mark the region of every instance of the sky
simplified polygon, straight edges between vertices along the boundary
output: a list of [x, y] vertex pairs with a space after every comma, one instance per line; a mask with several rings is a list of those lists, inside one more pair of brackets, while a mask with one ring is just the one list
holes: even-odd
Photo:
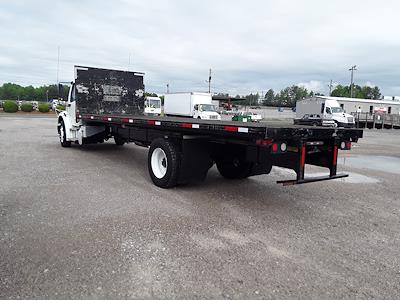
[[[385, 96], [400, 95], [400, 25], [399, 21], [400, 1], [342, 0], [329, 1], [313, 0], [265, 0], [261, 1], [211, 0], [194, 1], [184, 0], [130, 0], [96, 1], [83, 0], [56, 1], [38, 0], [32, 1], [0, 0], [0, 83], [13, 82], [23, 85], [53, 84], [59, 81], [69, 82], [73, 80], [73, 66], [80, 65], [145, 72], [146, 92], [165, 93], [168, 82], [171, 92], [186, 91], [207, 91], [208, 69], [212, 69], [211, 91], [227, 93], [232, 95], [265, 92], [271, 88], [277, 91], [291, 85], [298, 84], [317, 92], [328, 93], [330, 79], [335, 84], [349, 85], [350, 79], [350, 66], [358, 65], [353, 78], [357, 85], [378, 85]], [[58, 67], [58, 48], [60, 52]]]

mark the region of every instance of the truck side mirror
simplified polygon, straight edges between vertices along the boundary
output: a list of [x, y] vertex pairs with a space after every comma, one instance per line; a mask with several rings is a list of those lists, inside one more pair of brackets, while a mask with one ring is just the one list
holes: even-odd
[[198, 110], [198, 105], [196, 105], [198, 104], [194, 105], [194, 110]]

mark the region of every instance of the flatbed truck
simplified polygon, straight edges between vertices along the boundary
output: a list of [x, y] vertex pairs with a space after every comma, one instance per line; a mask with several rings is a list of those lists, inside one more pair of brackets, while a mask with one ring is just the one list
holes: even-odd
[[[284, 125], [268, 123], [243, 123], [231, 121], [208, 120], [174, 117], [148, 116], [116, 109], [114, 113], [104, 111], [108, 109], [86, 109], [91, 106], [80, 104], [80, 96], [86, 99], [97, 87], [96, 101], [111, 100], [121, 106], [122, 96], [130, 94], [127, 80], [119, 80], [117, 77], [144, 76], [138, 73], [83, 67], [76, 67], [75, 80], [70, 89], [66, 110], [58, 112], [57, 128], [61, 146], [70, 147], [72, 143], [79, 145], [97, 143], [113, 138], [117, 146], [132, 142], [149, 149], [147, 162], [150, 177], [155, 185], [162, 188], [169, 188], [194, 181], [204, 180], [208, 171], [215, 163], [220, 174], [227, 179], [243, 179], [251, 176], [270, 173], [273, 165], [294, 170], [297, 176], [290, 180], [281, 180], [277, 182], [286, 185], [300, 184], [341, 178], [349, 175], [337, 173], [338, 150], [350, 150], [352, 144], [362, 137], [363, 131], [359, 129], [337, 128], [325, 128], [308, 126]], [[306, 164], [328, 168], [327, 176], [305, 177], [305, 168]], [[98, 92], [99, 85], [107, 83], [105, 90], [114, 95], [105, 95]], [[133, 94], [141, 98], [141, 88], [133, 87]], [[85, 86], [84, 82], [91, 83]], [[111, 71], [113, 76], [108, 75]]]

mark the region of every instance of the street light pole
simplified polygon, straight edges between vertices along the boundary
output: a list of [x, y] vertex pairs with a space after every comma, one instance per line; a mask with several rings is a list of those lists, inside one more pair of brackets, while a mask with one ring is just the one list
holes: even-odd
[[351, 77], [350, 92], [350, 98], [353, 98], [353, 90], [354, 86], [353, 79], [353, 75], [354, 71], [358, 70], [357, 69], [355, 64], [354, 66], [353, 66], [348, 70], [351, 71]]

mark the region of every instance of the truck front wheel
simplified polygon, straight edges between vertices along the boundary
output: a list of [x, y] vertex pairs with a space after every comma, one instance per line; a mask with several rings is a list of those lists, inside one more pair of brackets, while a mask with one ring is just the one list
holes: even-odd
[[66, 138], [66, 134], [65, 125], [63, 121], [64, 120], [60, 120], [60, 124], [58, 130], [60, 141], [61, 146], [64, 147], [70, 147], [71, 145], [71, 141], [67, 141]]
[[218, 159], [216, 162], [217, 168], [219, 172], [224, 178], [231, 179], [243, 179], [248, 177], [251, 173], [253, 165], [251, 162], [247, 162], [242, 159], [238, 157], [232, 157], [234, 158], [226, 159]]
[[170, 141], [165, 139], [160, 138], [155, 140], [151, 143], [148, 155], [148, 167], [151, 179], [156, 186], [163, 188], [169, 188], [174, 187], [177, 183], [179, 175], [180, 163], [180, 156], [177, 148], [175, 144]]

